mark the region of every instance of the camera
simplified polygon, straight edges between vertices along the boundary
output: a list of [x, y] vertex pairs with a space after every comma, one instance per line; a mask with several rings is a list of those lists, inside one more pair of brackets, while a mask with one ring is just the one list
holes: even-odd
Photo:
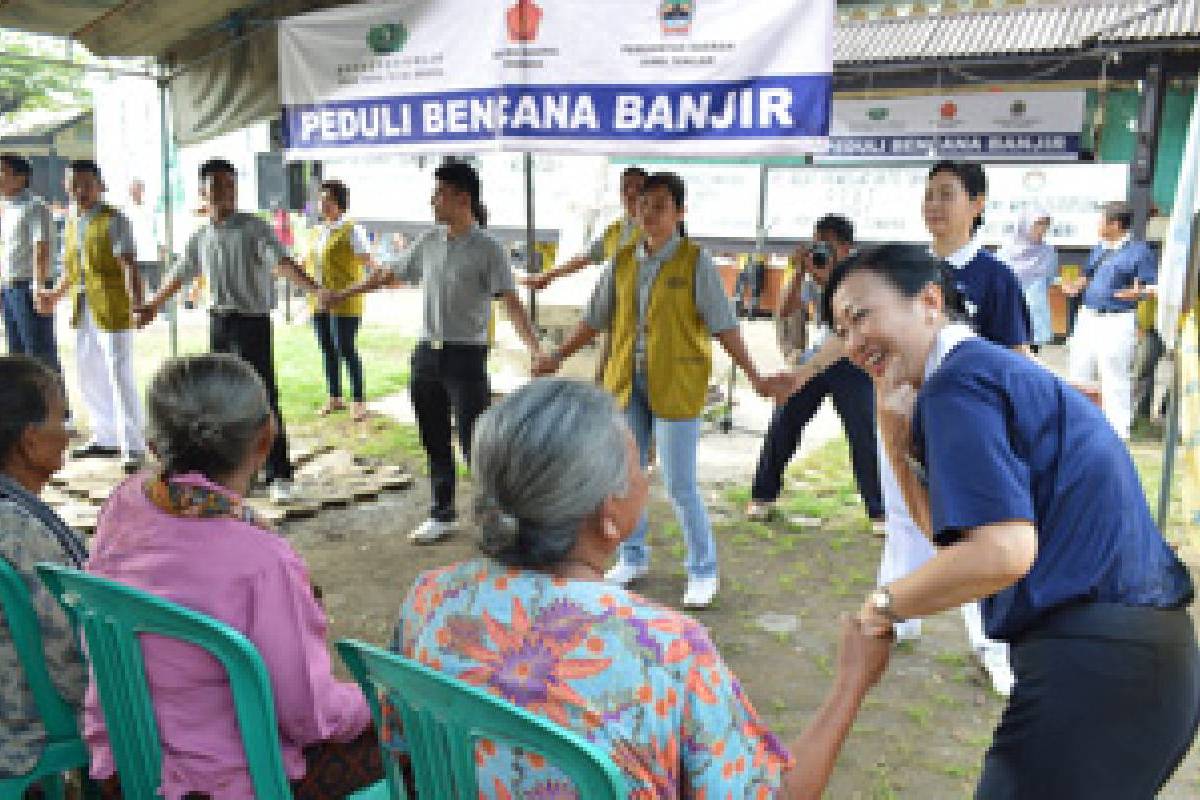
[[823, 268], [827, 266], [831, 263], [833, 254], [829, 245], [824, 242], [816, 242], [810, 250], [811, 264], [816, 268]]

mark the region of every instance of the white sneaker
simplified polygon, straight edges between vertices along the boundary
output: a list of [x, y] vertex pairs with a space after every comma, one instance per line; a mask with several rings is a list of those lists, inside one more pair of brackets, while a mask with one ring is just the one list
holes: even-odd
[[1007, 656], [1007, 648], [986, 647], [975, 650], [975, 654], [981, 665], [990, 678], [994, 691], [999, 695], [1006, 698], [1010, 696], [1015, 685], [1016, 680]]
[[605, 573], [604, 579], [607, 583], [623, 587], [644, 576], [648, 571], [648, 567], [631, 565], [620, 559], [616, 564]]
[[914, 641], [920, 638], [921, 634], [921, 618], [912, 618], [894, 624], [893, 627], [896, 642], [910, 641]]
[[684, 608], [706, 608], [711, 604], [719, 588], [719, 578], [714, 576], [710, 578], [689, 578], [682, 602]]
[[282, 505], [289, 504], [293, 498], [293, 484], [291, 480], [281, 479], [275, 479], [268, 487], [268, 498], [271, 503]]
[[426, 519], [421, 525], [409, 533], [409, 540], [415, 543], [422, 544], [433, 543], [455, 531], [456, 523], [452, 521], [441, 521], [431, 517]]

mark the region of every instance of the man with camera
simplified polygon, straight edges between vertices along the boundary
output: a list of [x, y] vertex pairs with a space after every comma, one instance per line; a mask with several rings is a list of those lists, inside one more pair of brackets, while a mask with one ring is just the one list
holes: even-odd
[[[775, 410], [764, 441], [756, 469], [747, 516], [759, 520], [768, 519], [781, 490], [784, 470], [797, 449], [804, 429], [817, 412], [827, 396], [831, 397], [849, 440], [856, 482], [870, 519], [881, 524], [884, 514], [879, 474], [875, 421], [874, 389], [869, 376], [846, 358], [842, 339], [828, 335], [828, 327], [822, 322], [815, 341], [802, 357], [796, 370], [793, 392], [785, 404]], [[843, 216], [830, 214], [820, 219], [815, 225], [813, 248], [797, 253], [797, 271], [779, 309], [781, 316], [788, 316], [814, 297], [806, 296], [806, 274], [819, 291], [824, 287], [834, 266], [851, 255], [854, 249], [852, 223]]]

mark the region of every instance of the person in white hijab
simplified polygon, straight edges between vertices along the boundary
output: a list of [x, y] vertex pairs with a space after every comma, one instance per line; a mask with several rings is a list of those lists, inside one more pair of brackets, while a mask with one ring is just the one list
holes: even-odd
[[998, 251], [996, 256], [1012, 268], [1022, 286], [1030, 316], [1032, 345], [1039, 346], [1052, 341], [1053, 333], [1047, 292], [1050, 283], [1058, 273], [1058, 256], [1053, 246], [1044, 242], [1051, 223], [1050, 215], [1045, 209], [1038, 206], [1028, 206], [1020, 215], [1013, 240]]

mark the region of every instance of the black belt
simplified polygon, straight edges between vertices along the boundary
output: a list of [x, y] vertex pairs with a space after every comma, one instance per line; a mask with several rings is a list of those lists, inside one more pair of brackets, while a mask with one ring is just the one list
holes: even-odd
[[1084, 306], [1090, 311], [1099, 315], [1112, 315], [1130, 313], [1132, 313], [1136, 310], [1132, 308], [1126, 309], [1099, 309], [1088, 306]]

